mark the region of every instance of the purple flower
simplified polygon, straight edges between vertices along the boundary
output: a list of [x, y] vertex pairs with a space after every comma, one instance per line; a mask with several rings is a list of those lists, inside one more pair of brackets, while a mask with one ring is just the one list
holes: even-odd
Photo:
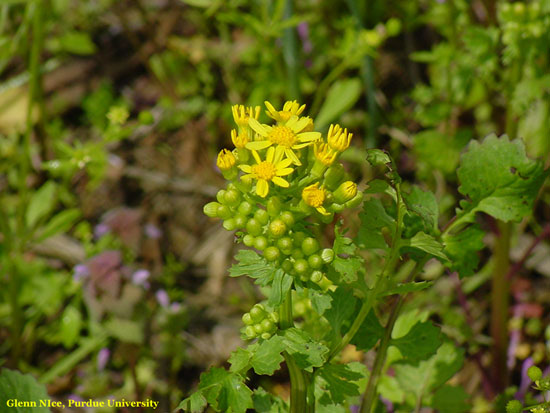
[[181, 309], [181, 305], [182, 304], [175, 302], [170, 305], [170, 311], [174, 313], [176, 313], [180, 311]]
[[305, 54], [310, 54], [312, 51], [313, 47], [309, 37], [309, 27], [307, 22], [301, 22], [297, 27], [298, 34], [302, 42], [302, 44], [303, 50]]
[[70, 394], [67, 398], [68, 400], [79, 401], [83, 401], [85, 400], [81, 397], [75, 394]]
[[162, 307], [167, 308], [170, 304], [169, 296], [165, 290], [158, 290], [156, 293], [156, 298], [158, 302]]
[[94, 229], [94, 236], [97, 240], [98, 239], [102, 237], [111, 231], [110, 227], [108, 225], [101, 223], [97, 225], [96, 225]]
[[84, 264], [78, 264], [72, 269], [74, 270], [73, 274], [73, 278], [75, 282], [78, 282], [88, 277], [90, 274], [89, 268]]
[[146, 236], [152, 239], [158, 239], [162, 236], [162, 232], [156, 225], [149, 223], [145, 225], [144, 229]]
[[97, 361], [97, 368], [100, 372], [104, 369], [108, 362], [110, 357], [110, 350], [107, 348], [103, 348], [98, 352]]
[[133, 273], [132, 278], [132, 282], [133, 284], [142, 286], [148, 289], [149, 287], [148, 279], [150, 275], [149, 271], [145, 269], [140, 269]]
[[521, 379], [520, 383], [519, 390], [515, 393], [514, 398], [518, 399], [522, 402], [529, 388], [531, 383], [531, 379], [527, 376], [527, 371], [530, 367], [534, 365], [533, 359], [530, 357], [523, 362], [521, 370]]

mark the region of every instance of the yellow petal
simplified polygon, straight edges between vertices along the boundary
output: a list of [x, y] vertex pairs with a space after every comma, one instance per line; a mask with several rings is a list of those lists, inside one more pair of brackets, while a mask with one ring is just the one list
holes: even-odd
[[266, 156], [266, 161], [270, 163], [273, 163], [273, 160], [275, 152], [275, 149], [272, 145], [268, 150]]
[[279, 186], [286, 188], [289, 187], [289, 183], [284, 179], [277, 176], [276, 176], [272, 178], [272, 182]]
[[[298, 118], [289, 120], [286, 125], [292, 129], [295, 133], [299, 133], [301, 131], [308, 125], [309, 121], [310, 120], [306, 117], [301, 117], [303, 118]], [[293, 121], [291, 125], [289, 125], [290, 121]]]
[[254, 131], [262, 136], [266, 137], [268, 135], [268, 131], [265, 126], [261, 124], [255, 119], [251, 117], [250, 119], [249, 117], [249, 125]]
[[244, 172], [250, 174], [252, 171], [251, 166], [249, 165], [239, 165], [238, 167]]
[[270, 102], [266, 101], [264, 103], [267, 108], [268, 108], [268, 113], [266, 114], [272, 118], [274, 118], [274, 115], [277, 114], [277, 111]]
[[287, 149], [286, 148], [285, 153], [289, 159], [290, 158], [294, 164], [298, 166], [302, 165], [300, 161], [292, 150], [293, 149]]
[[279, 176], [285, 176], [290, 174], [294, 171], [293, 170], [292, 168], [282, 168], [284, 169], [279, 169], [276, 171], [276, 175]]
[[255, 159], [257, 164], [260, 164], [262, 162], [260, 157], [257, 151], [256, 150], [252, 150], [252, 154], [254, 158]]
[[276, 163], [276, 169], [280, 169], [287, 168], [292, 162], [292, 160], [288, 158], [284, 158], [286, 159], [280, 161]]
[[317, 211], [321, 213], [321, 214], [326, 216], [331, 214], [327, 212], [325, 208], [321, 206], [321, 207], [316, 208]]
[[267, 195], [269, 191], [269, 186], [267, 181], [262, 179], [259, 179], [256, 186], [256, 192], [260, 197], [265, 198]]
[[272, 145], [272, 142], [267, 140], [263, 140], [261, 141], [256, 141], [248, 142], [245, 147], [248, 149], [255, 150], [259, 150], [264, 149]]
[[302, 132], [304, 133], [299, 133], [297, 136], [298, 140], [302, 142], [306, 142], [320, 140], [321, 138], [321, 133], [317, 132]]

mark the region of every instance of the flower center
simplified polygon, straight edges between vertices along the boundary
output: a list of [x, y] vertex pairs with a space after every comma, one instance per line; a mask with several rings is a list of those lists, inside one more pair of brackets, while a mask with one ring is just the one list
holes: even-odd
[[325, 193], [323, 189], [313, 188], [308, 188], [307, 192], [304, 193], [304, 201], [310, 206], [317, 208], [322, 206], [325, 199]]
[[272, 130], [268, 137], [271, 142], [290, 148], [296, 143], [296, 136], [294, 132], [289, 128], [285, 126], [275, 126]]
[[276, 170], [275, 166], [271, 163], [266, 161], [264, 161], [259, 164], [252, 166], [252, 171], [258, 178], [259, 179], [263, 179], [269, 181], [276, 175]]

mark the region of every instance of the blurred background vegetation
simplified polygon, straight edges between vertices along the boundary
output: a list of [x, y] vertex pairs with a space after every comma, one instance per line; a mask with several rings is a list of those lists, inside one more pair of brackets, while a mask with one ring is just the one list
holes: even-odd
[[[435, 190], [445, 223], [457, 198], [456, 170], [460, 154], [469, 141], [494, 132], [524, 139], [529, 155], [550, 161], [549, 115], [550, 1], [512, 3], [490, 0], [349, 1], [336, 2], [276, 0], [1, 0], [0, 5], [0, 278], [0, 366], [31, 373], [47, 386], [48, 393], [56, 399], [151, 398], [161, 401], [160, 411], [174, 409], [209, 365], [223, 363], [239, 343], [240, 317], [261, 294], [248, 283], [226, 277], [234, 252], [233, 236], [202, 214], [202, 206], [211, 200], [224, 181], [215, 168], [215, 156], [221, 148], [230, 146], [231, 104], [260, 105], [268, 99], [277, 107], [290, 98], [305, 103], [320, 132], [336, 121], [354, 132], [353, 148], [346, 156], [347, 168], [364, 184], [374, 173], [365, 163], [365, 148], [385, 148], [397, 159], [402, 176]], [[514, 228], [510, 258], [523, 264], [511, 284], [513, 318], [508, 356], [511, 382], [520, 387], [525, 363], [548, 363], [548, 306], [550, 190], [545, 186], [533, 217]], [[462, 282], [463, 296], [456, 293], [456, 279], [445, 275], [415, 303], [441, 322], [447, 335], [467, 348], [467, 361], [457, 380], [463, 383], [478, 411], [507, 384], [487, 381], [489, 332], [488, 308], [492, 262], [490, 248], [480, 256], [482, 270]], [[289, 391], [285, 375], [264, 386], [284, 396]], [[426, 277], [436, 279], [443, 269], [434, 263]], [[532, 258], [520, 262], [532, 244]], [[363, 358], [350, 350], [348, 357]], [[483, 222], [490, 231], [494, 222]]]

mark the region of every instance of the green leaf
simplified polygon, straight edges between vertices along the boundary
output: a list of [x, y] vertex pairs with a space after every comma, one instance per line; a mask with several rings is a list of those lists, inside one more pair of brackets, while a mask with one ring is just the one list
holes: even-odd
[[438, 224], [439, 208], [434, 194], [429, 191], [424, 191], [417, 186], [413, 186], [411, 192], [408, 194], [403, 194], [403, 197], [408, 210], [421, 218], [425, 227], [425, 232], [435, 234], [438, 232]]
[[33, 195], [27, 208], [25, 217], [27, 227], [33, 227], [42, 218], [49, 214], [55, 205], [56, 200], [56, 196], [55, 196], [57, 188], [56, 184], [52, 181], [48, 181], [37, 190]]
[[435, 392], [431, 400], [430, 405], [438, 411], [449, 413], [466, 413], [471, 411], [471, 405], [467, 401], [469, 396], [461, 386], [444, 385]]
[[363, 269], [363, 259], [354, 254], [357, 248], [351, 239], [344, 236], [339, 230], [338, 224], [335, 228], [335, 240], [333, 246], [335, 257], [329, 268], [329, 279], [331, 275], [333, 279], [347, 283], [352, 283], [358, 280], [357, 274]]
[[316, 373], [318, 377], [322, 379], [324, 383], [319, 385], [328, 393], [331, 401], [335, 404], [342, 404], [350, 397], [356, 396], [360, 395], [358, 386], [355, 382], [365, 377], [364, 375], [351, 369], [348, 365], [338, 364], [328, 364], [319, 369]]
[[252, 357], [252, 346], [257, 348], [258, 344], [254, 344], [245, 349], [240, 347], [233, 351], [228, 361], [231, 364], [230, 371], [236, 373], [246, 373], [250, 367], [250, 361]]
[[375, 346], [379, 339], [383, 338], [384, 332], [384, 327], [379, 323], [378, 319], [372, 309], [359, 328], [357, 332], [351, 341], [351, 344], [354, 344], [358, 350], [368, 351]]
[[284, 358], [281, 354], [285, 349], [284, 339], [280, 336], [272, 336], [270, 339], [262, 341], [252, 354], [250, 361], [251, 366], [258, 375], [272, 375], [275, 371], [279, 369], [280, 365]]
[[438, 258], [445, 261], [447, 260], [447, 257], [443, 251], [444, 248], [443, 245], [432, 236], [420, 231], [411, 238], [407, 240], [402, 240], [401, 245], [403, 247], [408, 247], [417, 249], [421, 250]]
[[402, 363], [400, 362], [393, 365], [395, 376], [405, 392], [414, 396], [415, 400], [421, 399], [424, 400], [424, 396], [446, 383], [461, 367], [464, 361], [463, 350], [456, 347], [454, 343], [447, 341], [439, 347], [436, 354], [426, 361], [422, 361], [415, 365]]
[[177, 406], [176, 411], [181, 409], [194, 413], [202, 413], [207, 404], [207, 402], [202, 393], [197, 391], [189, 397], [185, 399]]
[[231, 277], [237, 277], [243, 275], [247, 275], [252, 278], [256, 278], [256, 283], [262, 286], [268, 285], [273, 279], [276, 270], [273, 265], [271, 265], [264, 259], [255, 252], [251, 250], [240, 250], [236, 256], [238, 263], [232, 266], [229, 271]]
[[222, 368], [212, 368], [207, 372], [202, 374], [200, 379], [199, 390], [213, 409], [217, 411], [226, 412], [230, 410], [235, 413], [246, 413], [247, 408], [252, 408], [252, 391], [244, 384], [243, 379], [240, 375], [227, 371]]
[[432, 324], [431, 322], [425, 322], [421, 323], [418, 323], [404, 336], [397, 339], [392, 339], [390, 344], [397, 347], [405, 359], [415, 362], [420, 360], [424, 360], [433, 355], [437, 350], [441, 344], [440, 337], [440, 329]]
[[310, 288], [308, 291], [308, 296], [312, 303], [312, 307], [319, 315], [323, 315], [326, 310], [332, 306], [332, 297], [322, 291], [316, 290]]
[[293, 282], [293, 277], [285, 272], [281, 269], [277, 269], [274, 276], [272, 285], [272, 289], [268, 300], [268, 304], [272, 307], [278, 307], [282, 303], [291, 287]]
[[356, 309], [357, 301], [352, 292], [342, 287], [338, 287], [334, 292], [327, 293], [332, 297], [332, 303], [331, 308], [325, 311], [324, 316], [329, 322], [332, 329], [333, 336], [340, 336], [343, 324], [349, 320], [353, 315]]
[[[29, 374], [24, 375], [16, 371], [10, 370], [3, 368], [0, 374], [0, 406], [2, 406], [2, 411], [6, 411], [16, 413], [27, 413], [31, 411], [34, 413], [49, 413], [50, 409], [39, 404], [41, 400], [46, 401], [50, 399], [44, 385], [38, 383], [34, 377]], [[36, 402], [36, 407], [7, 407], [7, 400], [14, 399], [21, 401]]]
[[253, 394], [254, 411], [258, 413], [288, 413], [288, 408], [283, 400], [267, 392], [261, 387], [253, 391], [255, 392]]
[[393, 163], [392, 162], [392, 160], [389, 155], [385, 151], [378, 149], [368, 149], [367, 152], [367, 162], [368, 162], [373, 166], [385, 165]]
[[80, 210], [75, 208], [76, 209], [69, 209], [61, 212], [52, 217], [46, 224], [45, 226], [40, 229], [35, 241], [40, 242], [57, 234], [62, 233], [68, 231], [75, 222], [81, 215]]
[[395, 224], [395, 220], [389, 215], [387, 213], [380, 199], [374, 198], [363, 201], [363, 210], [359, 215], [361, 222], [357, 237], [357, 244], [363, 249], [375, 249], [388, 250], [389, 248], [387, 243], [381, 232], [383, 228], [387, 228], [392, 233], [394, 232]]
[[317, 128], [322, 128], [334, 121], [343, 113], [353, 106], [359, 97], [361, 92], [361, 81], [357, 78], [350, 78], [352, 79], [337, 80], [330, 88], [327, 93], [326, 97], [317, 117], [315, 123]]
[[90, 36], [87, 32], [71, 31], [64, 34], [57, 38], [57, 40], [61, 49], [67, 52], [79, 55], [89, 55], [95, 53], [97, 49]]
[[447, 265], [452, 271], [457, 271], [461, 278], [468, 276], [473, 275], [478, 267], [479, 261], [478, 251], [484, 248], [484, 244], [483, 240], [485, 233], [478, 225], [471, 225], [459, 233], [455, 234], [444, 234], [442, 238], [445, 245], [445, 252], [450, 258]]
[[80, 331], [82, 327], [82, 315], [80, 311], [72, 305], [67, 306], [60, 319], [60, 323], [59, 334], [61, 341], [65, 348], [70, 348], [76, 343], [80, 336]]
[[518, 221], [531, 213], [534, 201], [543, 182], [549, 171], [544, 171], [542, 162], [532, 160], [527, 157], [523, 143], [519, 138], [511, 142], [507, 136], [498, 137], [494, 134], [487, 136], [481, 144], [476, 141], [470, 143], [467, 152], [463, 154], [457, 174], [460, 181], [459, 192], [469, 198], [461, 202], [462, 211], [457, 214], [463, 222], [473, 222], [476, 212], [484, 212], [504, 222]]
[[460, 154], [467, 141], [465, 138], [467, 135], [458, 133], [455, 137], [446, 135], [435, 129], [422, 131], [415, 135], [413, 139], [414, 147], [414, 151], [420, 162], [422, 168], [428, 171], [438, 170], [447, 175], [454, 174], [458, 165], [460, 158]]
[[285, 349], [294, 359], [299, 367], [304, 370], [311, 372], [313, 367], [320, 367], [325, 363], [329, 350], [324, 344], [316, 341], [304, 331], [296, 328], [291, 328], [284, 330], [282, 336]]

